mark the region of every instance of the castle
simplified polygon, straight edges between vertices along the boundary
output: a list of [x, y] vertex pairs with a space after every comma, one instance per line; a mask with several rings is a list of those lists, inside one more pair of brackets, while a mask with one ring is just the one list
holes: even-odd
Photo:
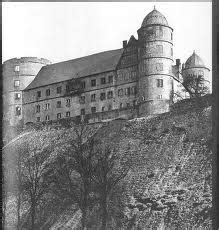
[[[173, 101], [174, 85], [174, 81], [192, 75], [196, 76], [201, 75], [208, 78], [209, 70], [204, 64], [200, 57], [194, 52], [181, 67], [180, 59], [176, 59], [176, 63], [174, 65], [173, 54], [173, 30], [163, 15], [154, 8], [144, 19], [141, 26], [138, 30], [138, 40], [132, 35], [128, 41], [123, 41], [123, 47], [120, 49], [103, 52], [71, 60], [53, 64], [45, 62], [39, 72], [26, 88], [22, 90], [23, 94], [21, 104], [12, 106], [16, 116], [22, 118], [25, 124], [40, 122], [44, 122], [55, 121], [61, 119], [84, 119], [91, 123], [112, 119], [123, 118], [128, 119], [143, 116], [150, 114], [156, 114], [168, 112]], [[20, 112], [16, 113], [19, 106]]]

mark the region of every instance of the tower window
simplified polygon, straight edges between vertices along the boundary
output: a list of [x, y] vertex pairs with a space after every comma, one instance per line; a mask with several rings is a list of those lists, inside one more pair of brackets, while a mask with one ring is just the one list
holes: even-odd
[[45, 106], [45, 110], [49, 110], [50, 106], [50, 104], [48, 102]]
[[20, 85], [20, 81], [19, 80], [15, 80], [14, 83], [14, 87], [19, 87]]
[[70, 90], [70, 86], [68, 85], [66, 85], [66, 91], [69, 92]]
[[40, 111], [40, 105], [37, 105], [36, 108], [36, 113], [39, 113]]
[[103, 93], [100, 94], [100, 100], [102, 101], [106, 99], [106, 95], [104, 91]]
[[15, 93], [15, 99], [18, 100], [21, 98], [21, 94], [19, 93]]
[[156, 70], [159, 71], [163, 71], [163, 63], [156, 63]]
[[57, 108], [61, 108], [61, 101], [57, 101]]
[[158, 95], [158, 99], [162, 99], [162, 95]]
[[57, 115], [57, 119], [60, 119], [61, 117], [61, 113], [58, 113]]
[[16, 107], [16, 116], [20, 116], [21, 114], [21, 107]]
[[70, 111], [69, 111], [67, 112], [66, 113], [66, 117], [70, 117]]
[[14, 71], [17, 72], [19, 72], [19, 66], [15, 66], [15, 67]]
[[61, 87], [57, 87], [57, 94], [61, 94], [62, 87], [60, 86]]
[[163, 87], [163, 79], [157, 79], [157, 87]]
[[91, 113], [95, 113], [96, 111], [96, 107], [91, 107]]
[[91, 82], [91, 86], [94, 87], [96, 86], [96, 79], [92, 79]]
[[70, 107], [70, 99], [66, 99], [66, 107]]
[[106, 84], [106, 79], [105, 78], [101, 78], [101, 84]]
[[50, 116], [48, 115], [46, 115], [45, 120], [48, 121], [50, 120]]
[[50, 96], [50, 89], [47, 89], [46, 92], [46, 96]]
[[81, 115], [85, 115], [85, 109], [83, 109], [85, 108], [81, 109]]
[[97, 101], [96, 100], [96, 94], [92, 94], [91, 97], [91, 102]]
[[38, 98], [41, 97], [41, 91], [37, 91], [37, 96]]
[[157, 52], [161, 54], [163, 54], [163, 46], [161, 45], [157, 45], [156, 49], [157, 47]]

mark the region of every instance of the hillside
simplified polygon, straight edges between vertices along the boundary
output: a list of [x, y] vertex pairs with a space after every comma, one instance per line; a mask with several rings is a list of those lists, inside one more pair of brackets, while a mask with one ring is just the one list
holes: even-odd
[[[211, 182], [212, 174], [212, 125], [211, 96], [207, 96], [198, 101], [194, 100], [181, 101], [173, 106], [171, 112], [159, 115], [134, 119], [129, 121], [119, 120], [97, 125], [95, 131], [96, 139], [110, 139], [116, 150], [118, 157], [114, 163], [113, 170], [109, 172], [115, 177], [124, 165], [128, 168], [127, 174], [116, 185], [111, 191], [108, 197], [107, 206], [108, 215], [106, 229], [174, 229], [200, 228], [211, 229], [212, 193], [212, 186]], [[82, 214], [80, 208], [75, 204], [71, 204], [68, 198], [63, 197], [62, 199], [56, 200], [52, 190], [47, 193], [43, 203], [39, 211], [43, 209], [43, 221], [39, 222], [42, 229], [80, 229], [81, 224], [80, 219]], [[100, 207], [97, 201], [89, 207], [87, 222], [87, 229], [101, 229], [101, 216], [99, 210]], [[13, 215], [11, 214], [10, 219], [6, 221], [10, 225]], [[96, 190], [92, 190], [93, 198]], [[57, 153], [61, 154], [60, 148]], [[60, 142], [63, 149], [64, 144]], [[61, 132], [59, 134], [60, 139], [61, 141]]]

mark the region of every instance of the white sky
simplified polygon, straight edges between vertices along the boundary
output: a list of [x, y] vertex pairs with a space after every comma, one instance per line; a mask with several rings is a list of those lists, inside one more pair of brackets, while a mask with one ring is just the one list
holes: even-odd
[[152, 10], [155, 4], [157, 9], [166, 17], [169, 24], [174, 30], [173, 38], [174, 40], [174, 58], [180, 58], [182, 63], [192, 54], [193, 50], [202, 58], [206, 65], [211, 71], [212, 55], [212, 15], [211, 2], [141, 2], [38, 2], [33, 3], [21, 2], [17, 3], [7, 2], [2, 2], [2, 39], [3, 49], [2, 58], [3, 62], [13, 57], [31, 56], [50, 59], [53, 63], [67, 60], [107, 50], [122, 48], [122, 40], [128, 40], [132, 34], [137, 38], [137, 30], [139, 29], [144, 18]]

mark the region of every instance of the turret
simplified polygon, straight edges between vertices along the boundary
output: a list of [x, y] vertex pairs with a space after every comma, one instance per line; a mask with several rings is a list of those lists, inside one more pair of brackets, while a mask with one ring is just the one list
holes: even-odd
[[139, 107], [139, 115], [164, 113], [169, 111], [169, 106], [172, 99], [172, 75], [173, 53], [173, 29], [169, 26], [167, 21], [165, 17], [158, 11], [154, 7], [154, 10], [147, 15], [144, 19], [142, 23], [141, 27], [138, 31], [139, 48], [138, 52], [139, 56], [139, 67], [138, 65], [139, 72], [138, 85]]

